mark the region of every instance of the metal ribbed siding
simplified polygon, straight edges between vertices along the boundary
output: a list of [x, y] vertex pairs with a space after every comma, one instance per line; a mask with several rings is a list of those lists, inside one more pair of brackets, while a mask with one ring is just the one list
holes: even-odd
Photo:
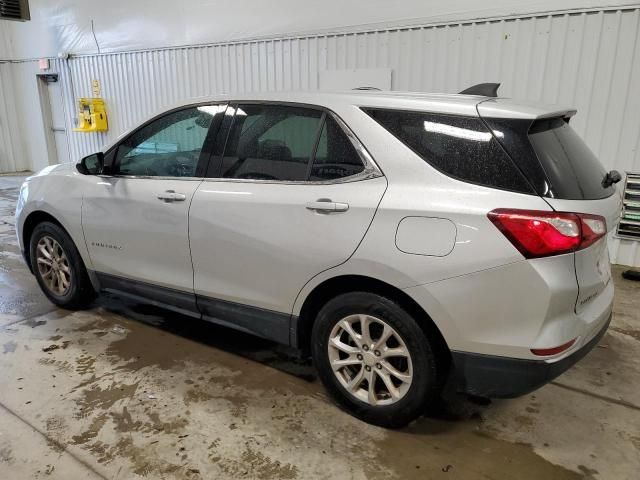
[[[67, 95], [67, 111], [75, 111], [75, 98], [91, 95], [91, 80], [100, 79], [108, 110], [110, 130], [107, 134], [70, 134], [70, 146], [74, 160], [97, 149], [103, 144], [157, 110], [187, 98], [218, 93], [318, 88], [318, 73], [323, 70], [365, 68], [389, 68], [393, 69], [392, 88], [398, 90], [454, 92], [481, 81], [502, 81], [501, 95], [547, 103], [561, 103], [577, 106], [579, 113], [571, 122], [607, 167], [627, 171], [640, 171], [639, 134], [640, 126], [640, 8], [554, 14], [340, 34], [264, 40], [239, 43], [77, 57], [70, 59], [67, 67], [63, 61], [56, 61], [66, 92], [70, 91], [69, 71], [73, 79], [73, 96]], [[614, 262], [640, 265], [640, 249], [638, 242], [614, 240]]]

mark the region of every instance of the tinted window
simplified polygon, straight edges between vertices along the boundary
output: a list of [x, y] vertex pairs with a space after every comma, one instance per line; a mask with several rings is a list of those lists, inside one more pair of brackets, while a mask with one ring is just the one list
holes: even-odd
[[226, 145], [222, 161], [221, 176], [225, 178], [255, 179], [296, 181], [307, 179], [309, 166], [321, 125], [322, 112], [304, 108], [268, 105], [242, 105], [237, 108], [233, 123]]
[[150, 123], [137, 131], [119, 145], [116, 154], [116, 162], [117, 174], [126, 175], [188, 177], [194, 176], [202, 148], [214, 115], [219, 111], [219, 106], [202, 106], [184, 109], [170, 113]]
[[486, 124], [490, 130], [494, 132], [495, 137], [532, 186], [535, 192], [542, 196], [550, 196], [551, 188], [548, 179], [527, 138], [527, 133], [533, 121], [530, 119], [514, 119], [486, 117], [482, 119]]
[[564, 199], [596, 199], [608, 197], [614, 193], [614, 187], [602, 187], [602, 181], [606, 173], [605, 169], [596, 157], [571, 127], [561, 118], [536, 121], [529, 130], [529, 140], [550, 182], [554, 197]]
[[373, 110], [367, 110], [368, 114], [428, 163], [442, 172], [459, 180], [492, 187], [526, 193], [532, 193], [531, 187], [479, 118], [390, 110]]
[[322, 129], [317, 148], [309, 179], [313, 181], [321, 181], [332, 180], [346, 177], [360, 173], [365, 169], [362, 161], [351, 142], [344, 132], [333, 118], [328, 115]]

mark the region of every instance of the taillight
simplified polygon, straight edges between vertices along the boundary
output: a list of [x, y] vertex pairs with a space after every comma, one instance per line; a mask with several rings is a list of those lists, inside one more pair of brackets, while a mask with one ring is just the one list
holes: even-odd
[[606, 220], [600, 216], [587, 214], [511, 209], [497, 209], [488, 213], [488, 217], [497, 227], [526, 258], [538, 258], [572, 252], [588, 247], [606, 234]]
[[594, 243], [605, 235], [607, 230], [606, 227], [606, 222], [604, 218], [596, 215], [582, 214], [578, 214], [582, 221], [582, 240], [580, 248], [585, 248]]

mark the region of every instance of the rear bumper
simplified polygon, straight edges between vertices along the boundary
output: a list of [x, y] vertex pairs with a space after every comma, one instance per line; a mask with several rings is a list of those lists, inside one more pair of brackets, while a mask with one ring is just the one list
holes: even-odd
[[552, 363], [541, 360], [529, 360], [462, 352], [452, 352], [454, 367], [454, 374], [457, 390], [466, 393], [482, 397], [505, 398], [512, 398], [526, 394], [548, 383], [571, 367], [593, 349], [604, 335], [611, 321], [611, 313], [604, 325], [592, 339], [572, 354], [558, 361]]

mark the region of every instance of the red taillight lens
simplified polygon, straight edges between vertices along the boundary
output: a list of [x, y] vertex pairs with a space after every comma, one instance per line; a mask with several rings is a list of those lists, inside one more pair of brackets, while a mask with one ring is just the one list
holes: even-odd
[[526, 258], [536, 258], [572, 252], [587, 247], [606, 234], [606, 223], [604, 218], [596, 215], [528, 210], [508, 209], [497, 209], [488, 213], [488, 217], [496, 226]]

